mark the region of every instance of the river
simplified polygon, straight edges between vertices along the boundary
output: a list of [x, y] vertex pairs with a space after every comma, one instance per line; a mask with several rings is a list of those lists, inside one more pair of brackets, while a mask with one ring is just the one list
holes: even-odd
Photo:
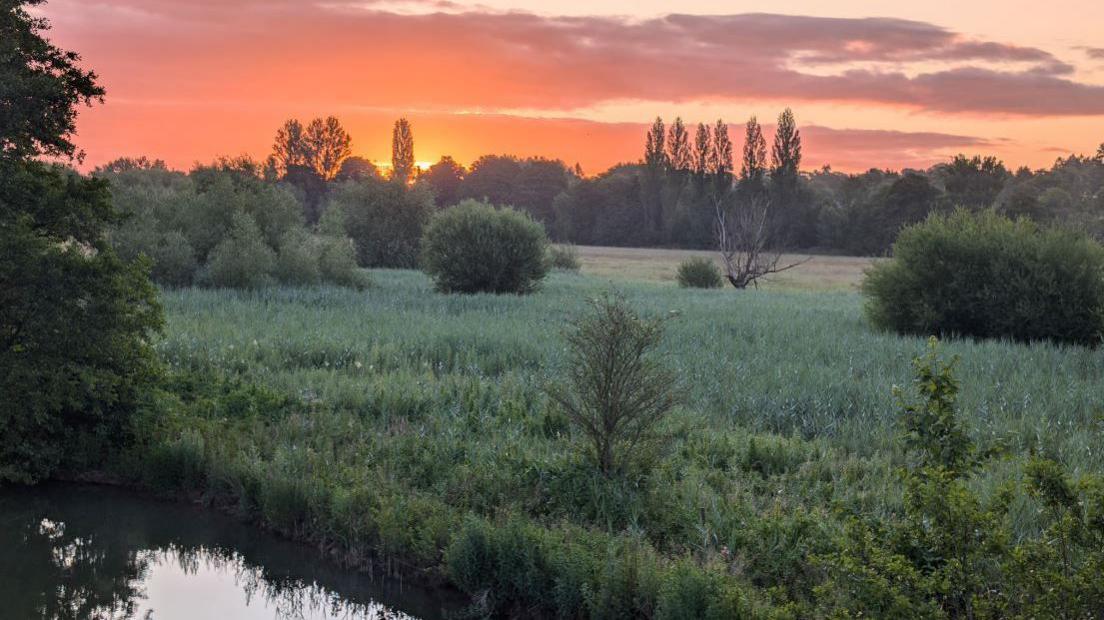
[[320, 558], [313, 548], [284, 540], [215, 511], [191, 505], [153, 500], [123, 489], [94, 485], [48, 484], [39, 487], [0, 489], [0, 619], [111, 620], [121, 619], [158, 620], [234, 619], [251, 620], [410, 619], [435, 620], [461, 608], [463, 601], [455, 592], [419, 587], [377, 574], [345, 570]]

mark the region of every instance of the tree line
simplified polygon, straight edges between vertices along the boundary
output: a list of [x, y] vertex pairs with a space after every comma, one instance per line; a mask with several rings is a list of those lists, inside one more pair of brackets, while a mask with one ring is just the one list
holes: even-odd
[[949, 212], [958, 207], [976, 211], [991, 208], [1005, 215], [1046, 224], [1068, 224], [1104, 238], [1104, 144], [1096, 154], [1061, 157], [1048, 169], [1009, 169], [995, 157], [958, 155], [949, 161], [923, 169], [890, 170], [873, 168], [857, 175], [837, 172], [826, 166], [814, 171], [802, 171], [803, 138], [792, 110], [780, 113], [770, 145], [756, 117], [745, 122], [743, 145], [734, 144], [726, 121], [688, 126], [679, 117], [668, 125], [658, 117], [645, 134], [642, 158], [587, 177], [579, 166], [552, 159], [485, 154], [466, 167], [447, 155], [423, 171], [415, 167], [413, 126], [405, 117], [394, 124], [390, 171], [351, 154], [352, 139], [336, 117], [319, 118], [306, 123], [291, 119], [278, 130], [270, 157], [256, 168], [263, 179], [288, 186], [300, 200], [306, 223], [315, 226], [341, 185], [350, 182], [379, 184], [390, 181], [407, 190], [426, 192], [433, 207], [442, 209], [469, 198], [520, 209], [544, 224], [553, 240], [573, 244], [650, 247], [717, 248], [717, 208], [732, 210], [751, 203], [760, 204], [771, 227], [771, 245], [788, 249], [859, 255], [886, 255], [899, 230], [936, 212]]

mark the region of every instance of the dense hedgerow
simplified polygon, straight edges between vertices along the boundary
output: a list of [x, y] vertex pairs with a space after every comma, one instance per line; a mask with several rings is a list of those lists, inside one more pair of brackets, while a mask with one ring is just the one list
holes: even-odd
[[723, 285], [722, 274], [713, 260], [703, 258], [694, 257], [685, 260], [679, 264], [677, 275], [677, 281], [680, 287], [687, 288], [719, 288]]
[[467, 200], [434, 216], [427, 227], [423, 241], [423, 270], [434, 279], [437, 290], [444, 292], [471, 293], [481, 292], [526, 294], [535, 291], [548, 270], [545, 258], [548, 241], [543, 227], [527, 215], [508, 208], [499, 209], [478, 201]]
[[1104, 330], [1104, 248], [1083, 234], [1057, 229], [1042, 229], [1027, 220], [1013, 221], [991, 212], [973, 213], [959, 211], [949, 216], [934, 215], [924, 222], [904, 230], [894, 245], [893, 258], [873, 266], [861, 287], [867, 298], [867, 316], [876, 327], [908, 334], [927, 335], [955, 335], [982, 338], [1008, 338], [1021, 341], [1047, 340], [1090, 345], [1099, 344]]

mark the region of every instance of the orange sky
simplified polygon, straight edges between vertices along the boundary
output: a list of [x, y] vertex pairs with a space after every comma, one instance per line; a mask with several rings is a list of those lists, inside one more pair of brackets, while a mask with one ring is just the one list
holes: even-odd
[[54, 22], [53, 41], [80, 52], [108, 89], [107, 103], [81, 113], [78, 140], [91, 167], [122, 155], [148, 155], [182, 168], [223, 155], [267, 156], [275, 129], [288, 117], [339, 116], [354, 138], [354, 152], [374, 160], [388, 160], [391, 122], [402, 114], [413, 121], [417, 160], [435, 160], [446, 153], [465, 163], [486, 152], [547, 156], [582, 165], [588, 174], [640, 156], [646, 124], [657, 115], [695, 122], [725, 118], [735, 129], [753, 113], [767, 124], [786, 105], [793, 108], [804, 131], [806, 169], [828, 163], [840, 170], [929, 165], [958, 152], [998, 153], [1009, 165], [1044, 166], [1068, 152], [1092, 153], [1104, 136], [1104, 2], [1055, 0], [1046, 4], [1051, 17], [1040, 18], [1037, 3], [931, 1], [907, 7], [857, 2], [793, 2], [781, 7], [755, 2], [685, 0], [672, 15], [666, 3], [650, 0], [601, 3], [564, 0], [550, 13], [547, 2], [491, 0], [473, 4], [442, 0], [52, 0], [42, 12]]

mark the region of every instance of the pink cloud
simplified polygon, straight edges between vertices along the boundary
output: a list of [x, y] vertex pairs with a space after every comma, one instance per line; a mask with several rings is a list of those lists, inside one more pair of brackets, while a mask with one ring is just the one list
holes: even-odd
[[[608, 17], [544, 17], [531, 14], [482, 12], [403, 14], [372, 10], [375, 3], [335, 0], [330, 2], [178, 0], [53, 0], [48, 10], [66, 44], [80, 50], [105, 78], [111, 95], [133, 99], [264, 101], [414, 108], [504, 110], [520, 108], [567, 111], [626, 99], [683, 102], [697, 100], [758, 99], [843, 102], [904, 107], [935, 112], [1044, 116], [1104, 114], [1104, 86], [1072, 80], [1073, 67], [1041, 49], [973, 39], [929, 23], [887, 18], [848, 19], [757, 14], [709, 16], [672, 15], [638, 22]], [[436, 11], [439, 2], [422, 3]]]

